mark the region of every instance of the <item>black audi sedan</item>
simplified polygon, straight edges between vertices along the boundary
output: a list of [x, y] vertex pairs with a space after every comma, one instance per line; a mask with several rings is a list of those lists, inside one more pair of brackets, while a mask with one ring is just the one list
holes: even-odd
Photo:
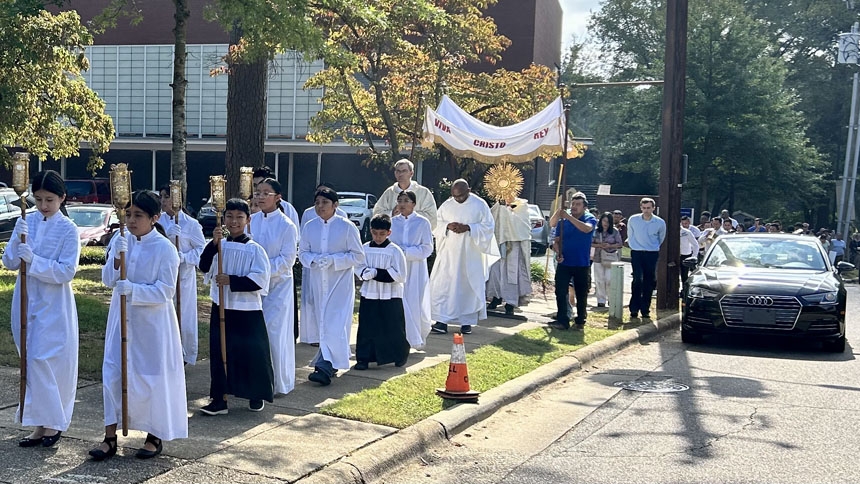
[[693, 257], [682, 262], [692, 270], [684, 286], [681, 333], [684, 343], [699, 343], [704, 335], [719, 333], [742, 335], [778, 335], [821, 340], [826, 351], [843, 352], [845, 348], [845, 323], [846, 291], [840, 274], [855, 267], [845, 261], [833, 266], [819, 241], [815, 237], [787, 234], [760, 233], [722, 234], [711, 246], [700, 263]]

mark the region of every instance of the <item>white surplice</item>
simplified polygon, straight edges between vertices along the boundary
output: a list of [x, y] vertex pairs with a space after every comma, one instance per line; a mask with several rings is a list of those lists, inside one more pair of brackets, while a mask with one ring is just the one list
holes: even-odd
[[[180, 331], [182, 343], [184, 361], [192, 365], [196, 364], [198, 353], [198, 317], [197, 294], [197, 280], [196, 267], [206, 243], [200, 223], [195, 219], [183, 212], [179, 212], [179, 224], [181, 231], [179, 242], [178, 253], [180, 260], [178, 293], [181, 301], [181, 306], [178, 310], [181, 317], [181, 326]], [[159, 219], [159, 223], [166, 231], [175, 225], [174, 217], [170, 217], [167, 213], [162, 213]], [[175, 244], [176, 240], [170, 240]]]
[[[77, 229], [72, 221], [59, 212], [46, 219], [37, 211], [26, 218], [28, 229], [27, 243], [35, 256], [27, 266], [27, 376], [23, 423], [20, 418], [20, 407], [16, 413], [15, 421], [27, 426], [40, 426], [61, 431], [68, 430], [72, 416], [76, 394], [78, 362], [78, 319], [71, 282], [75, 275], [80, 253], [80, 243]], [[12, 294], [11, 326], [14, 341], [20, 353], [20, 273]], [[21, 236], [14, 230], [2, 258], [3, 263], [9, 270], [18, 270], [21, 262], [17, 255]]]
[[[188, 427], [185, 379], [180, 336], [173, 300], [179, 268], [179, 258], [175, 246], [155, 229], [139, 239], [126, 231], [129, 249], [126, 255], [127, 278], [133, 285], [132, 295], [127, 296], [127, 343], [128, 407], [129, 429], [144, 431], [166, 441], [186, 437]], [[120, 295], [114, 290], [111, 300], [106, 331], [103, 371], [103, 384], [105, 425], [122, 424]], [[111, 241], [106, 262], [102, 271], [102, 282], [109, 287], [114, 287], [120, 276], [120, 269], [114, 269], [116, 239], [121, 237], [118, 233]]]
[[406, 334], [408, 342], [412, 348], [420, 349], [424, 347], [432, 324], [430, 306], [429, 278], [427, 263], [427, 258], [432, 254], [433, 248], [432, 230], [429, 221], [421, 215], [414, 212], [408, 217], [398, 215], [392, 218], [392, 224], [390, 240], [401, 248], [406, 258], [407, 264], [407, 277], [404, 287], [403, 303], [406, 321]]
[[[349, 344], [354, 305], [355, 287], [353, 268], [357, 265], [364, 263], [364, 255], [358, 230], [354, 224], [346, 218], [335, 215], [327, 221], [317, 218], [306, 223], [303, 227], [300, 241], [299, 258], [303, 266], [309, 270], [308, 286], [303, 285], [303, 294], [306, 289], [312, 301], [313, 318], [318, 324], [319, 351], [317, 355], [330, 362], [335, 369], [348, 369], [351, 352]], [[328, 257], [334, 262], [326, 268], [317, 267], [317, 262], [323, 257]]]
[[487, 297], [503, 299], [504, 303], [517, 307], [527, 303], [532, 292], [531, 287], [530, 262], [531, 240], [531, 225], [527, 200], [518, 198], [509, 205], [495, 204], [491, 209], [495, 222], [495, 236], [500, 248], [501, 259], [492, 265], [487, 283]]
[[[315, 316], [315, 312], [313, 308], [313, 300], [311, 296], [310, 281], [312, 276], [309, 269], [303, 266], [302, 271], [301, 291], [300, 300], [300, 316], [299, 339], [300, 343], [313, 344], [319, 343], [319, 326]], [[304, 211], [301, 218], [301, 225], [299, 228], [300, 239], [302, 230], [305, 224], [319, 217], [312, 205]], [[348, 218], [347, 214], [342, 209], [336, 208], [336, 214], [342, 217]]]
[[295, 386], [295, 357], [293, 269], [297, 254], [297, 228], [287, 216], [279, 209], [267, 214], [261, 211], [251, 215], [250, 229], [252, 239], [263, 247], [268, 257], [270, 272], [268, 294], [262, 298], [262, 307], [269, 340], [274, 373], [274, 393], [288, 394]]
[[[468, 199], [461, 204], [451, 197], [438, 208], [438, 222], [434, 231], [437, 248], [437, 253], [430, 279], [431, 305], [431, 319], [443, 323], [455, 322], [463, 325], [476, 325], [478, 321], [487, 317], [486, 312], [485, 284], [489, 274], [489, 268], [500, 256], [494, 233], [494, 221], [489, 208], [484, 200], [470, 192]], [[447, 225], [452, 222], [456, 222], [468, 225], [470, 229], [464, 233], [458, 234], [448, 230]]]
[[397, 198], [402, 191], [411, 191], [416, 194], [416, 204], [414, 212], [424, 217], [430, 222], [431, 230], [435, 228], [437, 219], [437, 212], [436, 203], [432, 193], [429, 189], [419, 184], [415, 181], [411, 179], [410, 186], [405, 190], [396, 183], [388, 187], [379, 198], [376, 203], [373, 210], [374, 215], [383, 213], [390, 216], [397, 204]]

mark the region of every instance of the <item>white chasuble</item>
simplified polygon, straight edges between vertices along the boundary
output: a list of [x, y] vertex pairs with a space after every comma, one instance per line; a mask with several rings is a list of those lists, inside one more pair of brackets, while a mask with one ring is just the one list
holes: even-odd
[[[188, 425], [184, 368], [179, 330], [173, 300], [179, 268], [179, 258], [174, 244], [154, 229], [139, 239], [127, 231], [128, 249], [126, 256], [127, 278], [133, 285], [132, 293], [127, 298], [127, 347], [128, 403], [129, 429], [144, 431], [164, 440], [186, 438]], [[120, 295], [114, 290], [111, 300], [106, 331], [103, 371], [103, 382], [105, 425], [122, 424]], [[114, 287], [120, 276], [120, 269], [114, 269], [116, 239], [122, 236], [116, 234], [110, 243], [107, 261], [102, 270], [102, 282], [109, 287]]]
[[[61, 431], [68, 430], [73, 412], [77, 386], [78, 354], [78, 319], [71, 282], [75, 275], [80, 253], [80, 243], [77, 229], [72, 221], [59, 212], [46, 219], [36, 211], [27, 217], [28, 230], [27, 243], [34, 255], [33, 261], [27, 264], [27, 376], [23, 423], [20, 418], [20, 407], [16, 413], [16, 421], [26, 426], [41, 426]], [[12, 295], [11, 323], [13, 338], [20, 353], [20, 273]], [[18, 270], [21, 262], [17, 255], [21, 236], [14, 230], [2, 258], [3, 263], [9, 270]]]
[[[489, 267], [500, 257], [494, 234], [494, 221], [489, 208], [484, 200], [470, 192], [468, 199], [462, 204], [451, 198], [440, 206], [438, 212], [438, 222], [434, 231], [437, 247], [437, 253], [430, 279], [431, 305], [431, 316], [433, 320], [445, 323], [454, 322], [463, 325], [476, 325], [479, 319], [486, 319], [486, 307], [485, 284], [489, 274]], [[447, 225], [452, 222], [469, 225], [469, 230], [459, 234], [447, 229]]]
[[426, 343], [426, 338], [430, 331], [432, 323], [431, 319], [429, 281], [427, 259], [433, 252], [433, 238], [430, 223], [426, 218], [413, 212], [409, 217], [398, 215], [392, 218], [392, 224], [390, 240], [401, 248], [405, 256], [407, 264], [407, 277], [404, 287], [403, 303], [406, 322], [406, 335], [411, 348], [422, 349]]

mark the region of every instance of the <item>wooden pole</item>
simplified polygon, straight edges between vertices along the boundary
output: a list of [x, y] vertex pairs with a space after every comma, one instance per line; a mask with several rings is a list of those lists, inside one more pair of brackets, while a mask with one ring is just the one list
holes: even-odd
[[[564, 174], [564, 163], [561, 163], [559, 170], [559, 174], [558, 178], [559, 182], [556, 183], [556, 188], [557, 186], [554, 202], [559, 204], [559, 206], [551, 207], [556, 210], [552, 210], [553, 215], [558, 209], [564, 205], [563, 201], [559, 200], [559, 195], [561, 188], [561, 180]], [[549, 256], [548, 250], [545, 255], [545, 270], [544, 274], [548, 274]]]
[[[225, 298], [224, 289], [219, 283], [219, 311], [220, 333], [220, 347], [225, 377], [227, 377], [227, 362], [226, 339], [225, 312]], [[218, 251], [218, 275], [223, 275], [223, 258], [221, 238], [219, 238], [217, 247]], [[221, 225], [221, 214], [219, 211], [216, 215], [216, 226], [215, 230], [222, 230]], [[227, 398], [226, 393], [223, 397], [226, 402]]]
[[[122, 405], [122, 418], [123, 436], [128, 436], [128, 367], [127, 363], [128, 359], [127, 342], [127, 295], [120, 295], [121, 327], [121, 365]], [[127, 276], [125, 254], [123, 251], [120, 255], [120, 280], [126, 280]], [[120, 237], [125, 237], [125, 216], [124, 212], [119, 212], [120, 228]]]
[[[26, 393], [27, 369], [27, 341], [28, 299], [26, 264], [22, 259], [20, 266], [20, 289], [19, 294], [20, 298], [19, 302], [20, 322], [20, 369], [19, 406], [20, 412], [19, 417], [23, 424], [25, 399]], [[26, 213], [26, 195], [22, 193], [21, 200], [21, 219], [25, 221]], [[26, 243], [26, 236], [22, 233], [20, 236], [21, 243]]]
[[[176, 287], [176, 313], [178, 325], [180, 332], [180, 341], [181, 339], [181, 330], [182, 324], [181, 307], [181, 269], [177, 276]], [[178, 227], [179, 223], [179, 213], [174, 205], [175, 214], [174, 217], [174, 222]], [[177, 252], [180, 252], [180, 238], [178, 235], [175, 240], [175, 245], [177, 249]], [[181, 268], [181, 263], [180, 265], [180, 270]]]
[[685, 94], [687, 17], [688, 0], [667, 0], [666, 43], [662, 116], [661, 161], [659, 192], [661, 211], [660, 216], [665, 220], [667, 228], [665, 242], [661, 245], [657, 276], [657, 309], [677, 310], [679, 300], [680, 240], [679, 226], [680, 222], [681, 174], [682, 161]]

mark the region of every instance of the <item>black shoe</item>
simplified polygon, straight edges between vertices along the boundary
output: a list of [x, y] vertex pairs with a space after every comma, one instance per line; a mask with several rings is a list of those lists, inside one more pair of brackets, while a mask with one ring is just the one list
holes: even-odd
[[503, 300], [500, 298], [493, 297], [487, 307], [487, 309], [493, 310], [497, 308], [502, 302]]
[[213, 399], [209, 404], [205, 406], [200, 408], [201, 413], [212, 416], [219, 415], [224, 415], [228, 413], [228, 409], [227, 402], [222, 399]]
[[583, 323], [575, 323], [575, 325], [571, 328], [577, 331], [584, 331], [585, 325], [584, 321]]
[[395, 362], [395, 366], [397, 367], [401, 367], [405, 366], [407, 362], [408, 356], [407, 357], [400, 361]]
[[23, 448], [33, 447], [42, 445], [43, 440], [43, 436], [38, 438], [27, 438], [21, 439], [18, 443], [19, 447], [25, 447]]
[[367, 370], [369, 367], [367, 362], [357, 362], [353, 367], [354, 370], [358, 370], [362, 371], [363, 370]]
[[323, 386], [328, 386], [331, 382], [331, 378], [323, 372], [318, 371], [314, 371], [309, 375], [308, 379], [313, 382], [318, 383]]
[[461, 325], [461, 334], [471, 334], [472, 332], [472, 326], [470, 325]]
[[265, 406], [265, 402], [261, 399], [257, 400], [253, 399], [249, 401], [249, 410], [255, 412], [259, 412], [263, 410]]
[[446, 323], [436, 322], [431, 327], [431, 331], [432, 333], [441, 334], [447, 334], [448, 330], [447, 325]]
[[505, 314], [511, 316], [509, 315], [514, 315], [514, 306], [510, 304], [505, 304]]
[[651, 319], [650, 314], [648, 313], [642, 313], [642, 319]]
[[630, 317], [630, 319], [638, 319], [638, 313], [635, 312], [631, 312]]
[[548, 323], [548, 326], [555, 329], [563, 330], [567, 330], [570, 328], [569, 325], [558, 321], [552, 321]]
[[42, 440], [41, 445], [44, 447], [51, 447], [56, 444], [59, 440], [61, 436], [62, 432], [58, 431], [55, 435], [49, 436], [43, 436], [41, 440]]
[[598, 302], [597, 305], [598, 308], [603, 308], [607, 306], [605, 305], [607, 304]]
[[150, 434], [148, 434], [146, 438], [145, 443], [149, 443], [153, 444], [157, 448], [153, 451], [147, 450], [144, 448], [139, 449], [135, 454], [137, 458], [142, 459], [149, 459], [160, 455], [163, 449], [162, 440]]
[[114, 456], [117, 451], [117, 436], [112, 437], [104, 437], [103, 443], [108, 444], [109, 450], [105, 452], [98, 447], [89, 451], [89, 455], [93, 458], [94, 461], [102, 461], [109, 458]]

